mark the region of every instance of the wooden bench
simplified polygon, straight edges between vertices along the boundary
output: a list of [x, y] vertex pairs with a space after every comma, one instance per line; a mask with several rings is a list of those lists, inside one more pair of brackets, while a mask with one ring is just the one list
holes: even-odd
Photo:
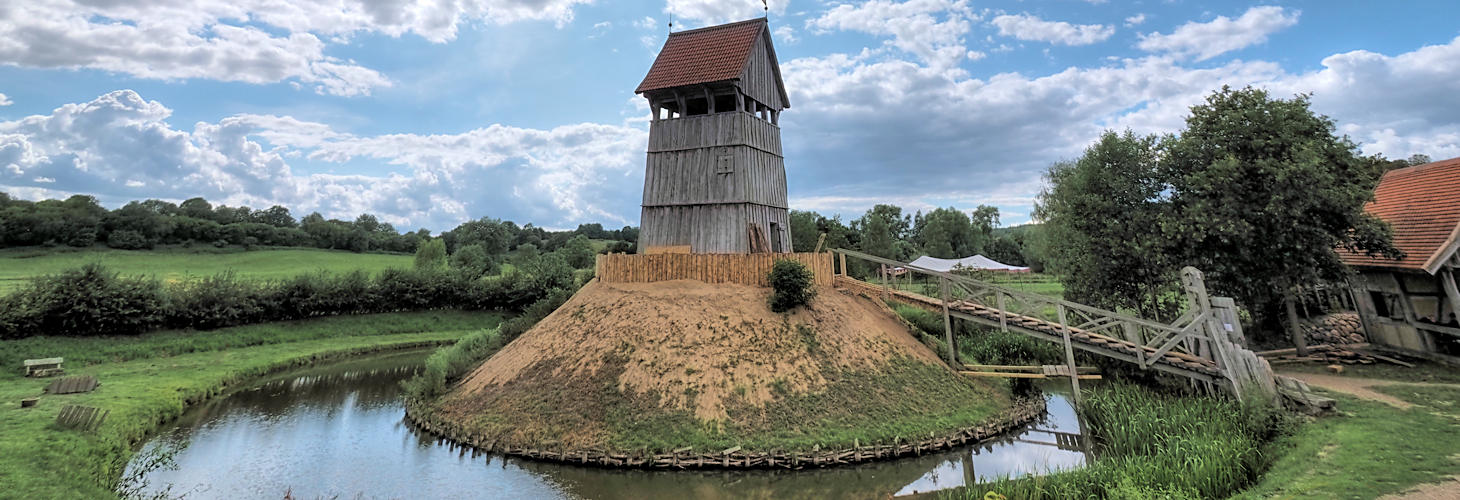
[[24, 360], [25, 376], [30, 377], [46, 377], [59, 374], [64, 373], [62, 366], [63, 358], [49, 358]]

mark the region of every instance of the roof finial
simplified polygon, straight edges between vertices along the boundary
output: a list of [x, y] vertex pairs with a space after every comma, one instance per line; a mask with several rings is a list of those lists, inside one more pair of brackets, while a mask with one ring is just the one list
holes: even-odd
[[765, 11], [764, 17], [768, 19], [768, 0], [762, 0], [764, 13]]

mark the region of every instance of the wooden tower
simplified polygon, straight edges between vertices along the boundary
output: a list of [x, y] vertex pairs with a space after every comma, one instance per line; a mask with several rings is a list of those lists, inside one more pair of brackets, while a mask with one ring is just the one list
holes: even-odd
[[778, 122], [780, 111], [790, 106], [765, 18], [672, 33], [636, 92], [648, 100], [652, 113], [638, 247], [641, 253], [679, 252], [728, 253], [791, 252], [787, 189]]

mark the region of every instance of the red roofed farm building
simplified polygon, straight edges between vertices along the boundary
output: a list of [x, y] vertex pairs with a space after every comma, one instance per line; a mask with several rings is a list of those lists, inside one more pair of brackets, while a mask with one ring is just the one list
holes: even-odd
[[652, 110], [638, 248], [641, 253], [746, 253], [791, 251], [786, 177], [778, 122], [780, 111], [790, 106], [765, 18], [672, 33], [636, 92], [647, 99]]
[[1389, 171], [1383, 176], [1375, 192], [1375, 200], [1366, 206], [1366, 211], [1388, 222], [1393, 228], [1395, 245], [1407, 255], [1398, 260], [1352, 252], [1339, 252], [1343, 261], [1357, 271], [1358, 278], [1353, 281], [1356, 302], [1370, 342], [1413, 352], [1427, 354], [1449, 361], [1460, 361], [1460, 327], [1456, 313], [1460, 300], [1455, 275], [1460, 265], [1460, 189], [1460, 157]]

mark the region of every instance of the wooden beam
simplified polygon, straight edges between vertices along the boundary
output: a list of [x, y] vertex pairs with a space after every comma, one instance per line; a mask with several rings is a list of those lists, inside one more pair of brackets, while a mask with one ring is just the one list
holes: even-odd
[[[1050, 377], [1042, 373], [1003, 372], [964, 371], [959, 371], [958, 373], [969, 376], [980, 377], [1003, 378], [1045, 379]], [[1102, 375], [1096, 374], [1087, 374], [1083, 375], [1077, 375], [1076, 379], [1087, 380], [1098, 380], [1102, 379]]]

